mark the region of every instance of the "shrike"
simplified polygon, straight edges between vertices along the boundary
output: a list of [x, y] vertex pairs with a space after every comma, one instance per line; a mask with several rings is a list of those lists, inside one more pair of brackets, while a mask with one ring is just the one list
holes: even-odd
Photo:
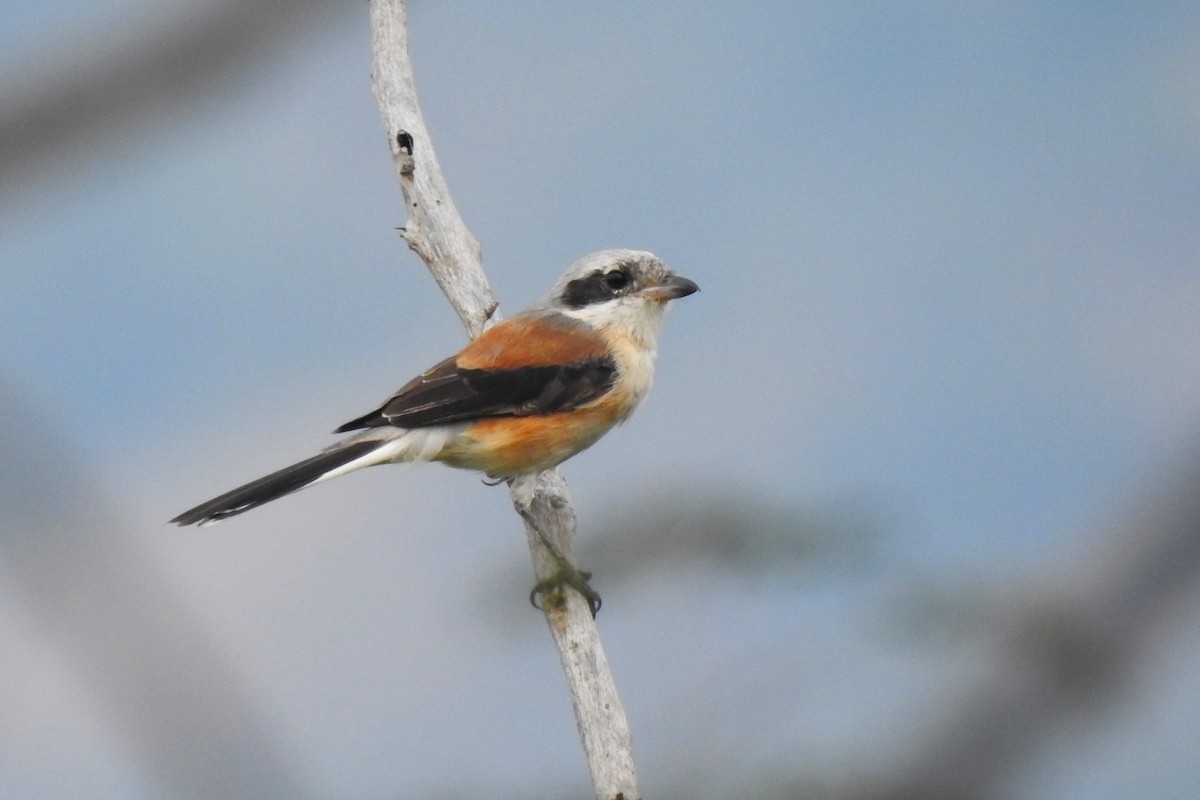
[[669, 301], [697, 292], [697, 284], [675, 273], [650, 252], [616, 249], [591, 253], [572, 264], [546, 296], [522, 312], [491, 327], [456, 353], [407, 383], [377, 409], [336, 428], [336, 433], [357, 432], [318, 454], [202, 503], [170, 521], [179, 525], [212, 524], [298, 490], [365, 467], [394, 462], [440, 461], [450, 466], [481, 471], [494, 480], [513, 481], [553, 467], [595, 443], [606, 431], [629, 417], [650, 388], [658, 337]]

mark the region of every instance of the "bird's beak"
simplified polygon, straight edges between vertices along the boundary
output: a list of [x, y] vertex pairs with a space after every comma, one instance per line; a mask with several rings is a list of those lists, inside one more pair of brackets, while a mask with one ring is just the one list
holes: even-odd
[[658, 301], [663, 302], [687, 296], [698, 291], [699, 287], [696, 283], [682, 276], [672, 274], [663, 281], [656, 285], [648, 287], [640, 292], [645, 296]]

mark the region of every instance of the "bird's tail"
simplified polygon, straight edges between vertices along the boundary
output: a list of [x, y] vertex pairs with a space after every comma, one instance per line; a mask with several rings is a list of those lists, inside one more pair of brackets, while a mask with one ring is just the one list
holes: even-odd
[[236, 515], [323, 480], [360, 468], [388, 460], [381, 451], [390, 450], [388, 441], [368, 440], [349, 442], [255, 480], [186, 511], [170, 521], [181, 526], [197, 523], [203, 526]]

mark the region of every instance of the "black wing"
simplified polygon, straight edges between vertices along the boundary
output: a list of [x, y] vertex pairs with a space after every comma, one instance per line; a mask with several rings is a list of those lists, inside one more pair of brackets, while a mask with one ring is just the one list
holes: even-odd
[[603, 355], [563, 365], [529, 366], [500, 370], [468, 369], [459, 367], [453, 358], [443, 361], [403, 387], [380, 408], [337, 428], [336, 433], [387, 425], [414, 428], [500, 416], [521, 416], [565, 410], [577, 407], [601, 396], [611, 388], [616, 376], [616, 366], [611, 356]]

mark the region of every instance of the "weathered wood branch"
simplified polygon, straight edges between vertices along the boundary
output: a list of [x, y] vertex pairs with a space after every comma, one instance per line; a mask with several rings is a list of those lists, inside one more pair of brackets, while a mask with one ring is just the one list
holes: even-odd
[[[408, 212], [403, 234], [410, 248], [421, 257], [472, 337], [497, 320], [497, 303], [483, 271], [479, 245], [456, 210], [443, 177], [419, 107], [408, 50], [406, 9], [403, 0], [370, 0], [373, 86]], [[542, 605], [567, 680], [579, 733], [597, 797], [601, 800], [638, 800], [630, 731], [588, 603], [572, 590], [548, 593]], [[576, 520], [565, 480], [556, 469], [513, 484], [510, 493], [524, 524], [538, 581], [551, 576], [559, 566], [538, 535], [539, 530], [569, 559]]]

